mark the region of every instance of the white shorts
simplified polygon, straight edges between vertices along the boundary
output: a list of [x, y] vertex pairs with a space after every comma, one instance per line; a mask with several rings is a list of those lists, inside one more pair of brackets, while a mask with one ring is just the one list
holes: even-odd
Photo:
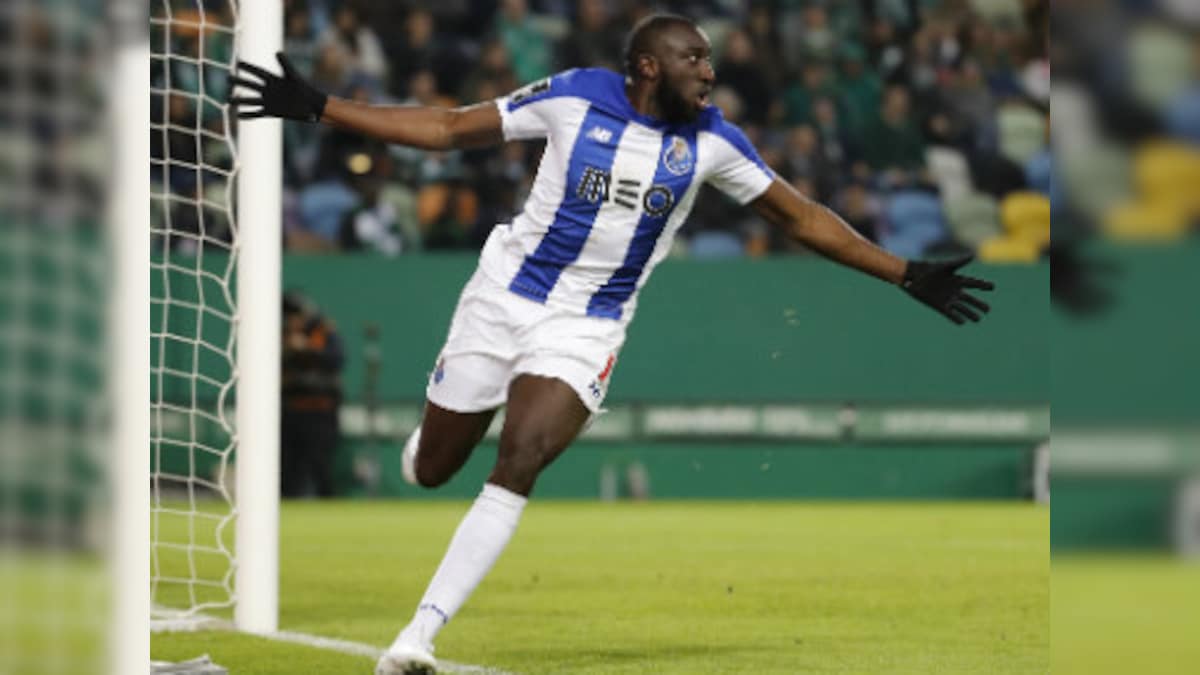
[[620, 348], [625, 338], [626, 322], [575, 314], [547, 306], [515, 294], [477, 270], [462, 292], [452, 320], [448, 338], [437, 359], [427, 387], [427, 399], [439, 407], [458, 412], [475, 412], [496, 409], [505, 403], [510, 383], [520, 374], [529, 374], [557, 378], [572, 387], [586, 407], [594, 414], [600, 412]]

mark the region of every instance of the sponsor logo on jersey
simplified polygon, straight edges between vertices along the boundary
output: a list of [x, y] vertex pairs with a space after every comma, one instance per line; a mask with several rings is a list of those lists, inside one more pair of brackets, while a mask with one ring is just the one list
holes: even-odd
[[510, 97], [510, 104], [518, 104], [531, 97], [549, 90], [551, 86], [550, 78], [547, 78], [524, 87], [513, 93]]
[[613, 132], [609, 129], [599, 126], [595, 126], [587, 133], [587, 138], [603, 144], [609, 143], [612, 139]]
[[613, 177], [610, 173], [591, 166], [586, 166], [580, 177], [575, 193], [578, 198], [593, 203], [610, 201], [629, 210], [637, 210], [636, 201], [640, 200], [642, 208], [651, 217], [660, 217], [669, 213], [674, 205], [675, 196], [669, 187], [657, 183], [639, 195], [641, 184], [635, 179], [618, 179], [616, 189], [612, 189]]
[[644, 194], [642, 202], [645, 212], [654, 217], [659, 217], [668, 213], [671, 209], [674, 203], [674, 195], [670, 189], [662, 185], [655, 184]]
[[679, 136], [673, 136], [668, 147], [664, 152], [662, 160], [664, 165], [672, 174], [681, 176], [686, 174], [693, 169], [694, 159], [687, 140]]
[[609, 190], [612, 178], [612, 174], [588, 165], [584, 170], [579, 182], [576, 193], [579, 198], [589, 202], [608, 201], [609, 197]]
[[440, 383], [444, 379], [445, 371], [444, 367], [445, 363], [444, 357], [439, 357], [432, 376], [432, 380], [435, 385]]

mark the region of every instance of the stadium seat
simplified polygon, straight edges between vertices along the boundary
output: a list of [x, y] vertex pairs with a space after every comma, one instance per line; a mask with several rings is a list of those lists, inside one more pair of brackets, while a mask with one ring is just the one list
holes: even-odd
[[1131, 33], [1128, 44], [1129, 82], [1134, 94], [1142, 103], [1159, 110], [1181, 91], [1188, 87], [1193, 81], [1192, 45], [1186, 34], [1172, 26], [1156, 25], [1148, 22], [1135, 28]]
[[1148, 203], [1178, 209], [1186, 218], [1200, 214], [1200, 150], [1187, 144], [1164, 140], [1148, 143], [1136, 151], [1134, 161], [1134, 179], [1139, 199]]
[[1044, 114], [1027, 105], [1016, 103], [1009, 103], [1001, 106], [997, 113], [1000, 153], [1022, 167], [1045, 146], [1047, 123]]
[[740, 257], [744, 255], [743, 246], [739, 238], [733, 233], [721, 231], [704, 231], [696, 234], [692, 237], [689, 251], [691, 258], [702, 259], [710, 259]]
[[1189, 228], [1189, 221], [1179, 209], [1164, 203], [1155, 204], [1143, 201], [1134, 201], [1113, 208], [1107, 213], [1103, 223], [1104, 232], [1111, 238], [1129, 242], [1141, 242], [1168, 241], [1178, 239], [1185, 235]]
[[931, 146], [926, 153], [926, 164], [944, 199], [951, 199], [964, 196], [971, 192], [973, 187], [969, 166], [966, 157], [959, 151], [953, 148], [942, 146]]
[[1012, 26], [1022, 25], [1023, 19], [1021, 4], [1018, 0], [970, 0], [970, 8], [976, 14], [993, 24], [1004, 24]]
[[990, 239], [982, 243], [977, 252], [979, 260], [992, 263], [1031, 263], [1036, 261], [1040, 254], [1040, 247], [1031, 241], [1023, 239], [1004, 236]]
[[1051, 205], [1049, 199], [1040, 193], [1025, 191], [1011, 194], [1002, 201], [1000, 206], [1001, 220], [1007, 237], [1031, 242], [1039, 248], [1049, 242], [1051, 231]]
[[1164, 113], [1168, 131], [1172, 136], [1186, 140], [1194, 144], [1200, 144], [1200, 86], [1192, 85], [1189, 89], [1181, 93], [1170, 101]]
[[978, 249], [984, 242], [1001, 234], [999, 222], [999, 208], [996, 200], [988, 194], [972, 192], [955, 198], [944, 200], [946, 216], [950, 231], [957, 241], [973, 249]]
[[932, 245], [946, 237], [945, 223], [940, 200], [934, 195], [924, 191], [909, 190], [896, 193], [889, 199], [885, 208], [885, 214], [888, 225], [888, 232], [881, 239], [881, 246], [897, 255], [908, 258], [920, 257]]
[[1055, 156], [1055, 168], [1062, 180], [1064, 193], [1071, 195], [1072, 206], [1088, 217], [1099, 219], [1111, 207], [1131, 198], [1130, 179], [1130, 158], [1127, 150], [1114, 144], [1101, 144], [1094, 147], [1081, 147], [1075, 151]]
[[1025, 165], [1026, 180], [1030, 188], [1049, 197], [1052, 192], [1051, 186], [1053, 178], [1053, 156], [1048, 148], [1043, 148], [1040, 152], [1034, 155]]
[[299, 201], [299, 211], [305, 228], [331, 242], [336, 240], [343, 217], [359, 203], [359, 196], [343, 183], [334, 179], [310, 184], [301, 191]]

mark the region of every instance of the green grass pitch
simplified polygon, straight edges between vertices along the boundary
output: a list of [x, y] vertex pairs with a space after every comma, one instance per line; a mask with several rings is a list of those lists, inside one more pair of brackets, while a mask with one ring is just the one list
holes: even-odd
[[1200, 661], [1200, 612], [1200, 565], [1161, 554], [1141, 553], [1092, 553], [1055, 556], [1052, 564], [1053, 604], [1051, 623], [1054, 642], [1051, 671], [1056, 675], [1122, 675], [1133, 672], [1143, 675], [1173, 675], [1195, 672]]
[[[1049, 669], [1049, 510], [1039, 506], [1009, 503], [928, 503], [662, 502], [617, 504], [532, 500], [512, 544], [466, 606], [438, 637], [439, 658], [520, 673], [947, 673], [1046, 673]], [[281, 629], [385, 646], [408, 619], [467, 505], [461, 502], [372, 502], [284, 503], [281, 518]], [[373, 672], [370, 659], [222, 632], [154, 635], [151, 648], [155, 659], [182, 660], [207, 652], [234, 675], [343, 675]]]

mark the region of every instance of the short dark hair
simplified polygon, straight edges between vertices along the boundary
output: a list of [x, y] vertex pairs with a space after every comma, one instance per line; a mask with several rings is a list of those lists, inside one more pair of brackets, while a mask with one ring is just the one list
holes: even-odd
[[679, 25], [696, 28], [695, 22], [688, 18], [677, 14], [662, 13], [648, 16], [638, 21], [627, 36], [624, 53], [624, 63], [626, 74], [631, 77], [637, 77], [637, 59], [644, 54], [652, 54], [659, 37], [667, 30]]

